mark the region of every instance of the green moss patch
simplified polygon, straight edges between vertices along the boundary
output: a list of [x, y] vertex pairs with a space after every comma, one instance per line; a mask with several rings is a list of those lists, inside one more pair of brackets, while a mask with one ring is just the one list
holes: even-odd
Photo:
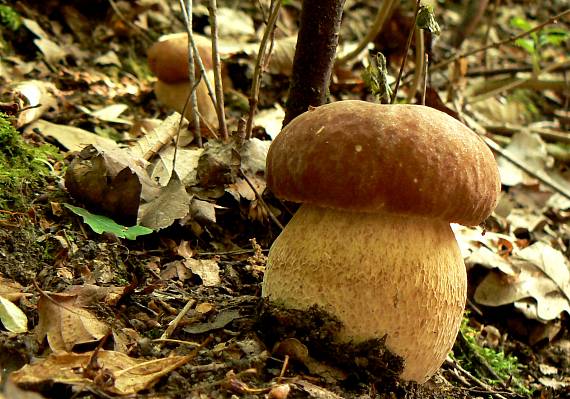
[[40, 188], [44, 187], [53, 175], [51, 168], [52, 161], [59, 158], [57, 149], [50, 145], [44, 145], [37, 147], [26, 144], [11, 124], [8, 117], [0, 112], [0, 210], [21, 211], [26, 209], [39, 192]]

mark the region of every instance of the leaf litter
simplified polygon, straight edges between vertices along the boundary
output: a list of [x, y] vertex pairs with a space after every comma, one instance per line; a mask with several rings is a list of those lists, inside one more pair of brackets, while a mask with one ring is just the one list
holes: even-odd
[[[172, 144], [178, 133], [179, 117], [149, 99], [152, 80], [130, 57], [140, 44], [124, 52], [125, 38], [154, 30], [171, 33], [173, 18], [163, 18], [170, 10], [160, 2], [120, 4], [122, 18], [112, 18], [104, 23], [69, 17], [80, 13], [81, 6], [72, 6], [57, 24], [68, 23], [69, 32], [42, 22], [33, 6], [26, 12], [25, 26], [42, 59], [51, 67], [17, 58], [7, 68], [25, 71], [37, 81], [14, 78], [13, 83], [35, 84], [40, 100], [25, 96], [24, 104], [51, 104], [56, 111], [39, 108], [24, 112], [20, 124], [27, 140], [52, 140], [63, 150], [79, 152], [66, 171], [65, 183], [80, 214], [94, 210], [127, 225], [139, 224], [158, 232], [129, 243], [120, 241], [124, 225], [106, 227], [93, 234], [68, 212], [53, 212], [71, 199], [60, 189], [63, 178], [61, 166], [52, 163], [55, 178], [19, 221], [24, 228], [0, 234], [13, 249], [0, 248], [8, 266], [0, 267], [0, 295], [9, 300], [9, 317], [35, 328], [36, 348], [2, 336], [0, 347], [32, 356], [43, 355], [40, 361], [12, 373], [9, 382], [42, 391], [56, 383], [103, 394], [134, 395], [146, 390], [167, 397], [231, 397], [297, 397], [334, 398], [360, 394], [372, 396], [366, 383], [350, 390], [344, 382], [346, 375], [329, 362], [314, 358], [315, 348], [283, 333], [263, 342], [260, 338], [277, 325], [258, 326], [257, 306], [265, 263], [263, 251], [280, 232], [268, 215], [286, 219], [291, 211], [265, 193], [264, 163], [269, 141], [278, 131], [283, 116], [279, 77], [290, 73], [295, 36], [278, 37], [264, 79], [266, 87], [276, 89], [260, 101], [265, 109], [256, 116], [259, 138], [222, 145], [211, 139], [205, 148], [197, 148], [184, 123], [176, 151]], [[479, 327], [479, 337], [520, 355], [534, 350], [540, 361], [527, 375], [532, 386], [563, 392], [568, 386], [568, 349], [569, 285], [567, 220], [570, 201], [503, 159], [499, 159], [504, 190], [500, 206], [485, 228], [455, 228], [469, 271], [473, 312], [482, 312], [469, 322]], [[496, 124], [527, 123], [541, 113], [520, 111], [525, 102], [512, 97], [506, 103], [502, 96], [482, 98], [492, 87], [463, 75], [457, 82], [459, 100], [469, 102], [469, 96], [478, 95], [472, 115], [494, 134]], [[508, 136], [505, 149], [535, 172], [567, 186], [564, 164], [553, 153], [553, 146], [529, 128]], [[228, 65], [244, 65], [239, 59], [245, 52], [247, 66], [255, 57], [256, 29], [264, 18], [244, 6], [250, 13], [222, 8], [219, 17], [230, 19], [222, 33], [233, 47], [223, 51]], [[335, 98], [347, 98], [364, 90], [357, 69], [349, 71], [336, 71], [330, 91]], [[436, 378], [457, 383], [458, 391], [444, 391], [449, 397], [472, 388], [456, 364], [448, 361]], [[359, 22], [358, 13], [372, 11], [351, 3], [346, 18], [355, 22], [342, 33], [347, 48]], [[394, 391], [413, 397], [438, 397], [415, 386], [397, 386]], [[281, 23], [285, 33], [300, 11], [293, 5], [284, 8]], [[531, 346], [521, 350], [518, 342], [548, 342], [543, 350]], [[42, 83], [48, 76], [60, 90], [52, 94]], [[548, 91], [550, 102], [563, 104], [557, 89]], [[91, 48], [85, 46], [92, 30], [100, 42]], [[154, 339], [169, 326], [171, 342]], [[562, 131], [561, 117], [548, 126], [550, 131]], [[345, 354], [355, 351], [340, 348], [335, 361], [347, 360]], [[232, 71], [234, 88], [247, 77]], [[520, 52], [507, 50], [510, 61], [521, 60]], [[507, 324], [519, 320], [531, 327], [526, 330]], [[454, 23], [454, 10], [444, 10], [443, 17]], [[383, 34], [390, 34], [403, 29], [388, 26]], [[62, 67], [57, 77], [52, 73], [54, 65]], [[19, 309], [31, 320], [27, 323], [15, 309]], [[440, 85], [437, 95], [444, 99], [446, 94]], [[351, 66], [368, 60], [362, 55]], [[23, 287], [6, 290], [18, 281]], [[496, 320], [506, 314], [507, 325]], [[442, 41], [452, 32], [444, 28]], [[184, 303], [189, 310], [179, 318]], [[157, 110], [163, 123], [156, 124]], [[501, 395], [487, 387], [489, 395]], [[498, 35], [496, 25], [489, 34]], [[123, 76], [119, 68], [130, 68]], [[228, 110], [235, 120], [240, 115]], [[286, 355], [293, 361], [287, 368]], [[40, 282], [34, 290], [32, 280]], [[260, 244], [248, 242], [255, 237]]]

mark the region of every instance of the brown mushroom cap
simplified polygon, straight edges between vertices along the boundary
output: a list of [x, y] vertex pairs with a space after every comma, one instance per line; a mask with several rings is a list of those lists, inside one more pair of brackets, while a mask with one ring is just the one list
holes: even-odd
[[[184, 81], [188, 81], [188, 39], [186, 33], [179, 33], [165, 36], [151, 46], [147, 53], [148, 62], [151, 70], [161, 81], [168, 83], [174, 83]], [[200, 55], [206, 69], [212, 69], [212, 64], [210, 42], [208, 38], [194, 34], [194, 39]]]
[[435, 109], [418, 105], [385, 105], [356, 101], [340, 101], [315, 108], [297, 117], [287, 125], [272, 143], [267, 158], [267, 184], [277, 197], [297, 202], [302, 202], [330, 208], [361, 212], [375, 212], [380, 211], [425, 216], [468, 225], [480, 224], [495, 208], [500, 190], [500, 180], [495, 160], [492, 153], [476, 133], [452, 117]]

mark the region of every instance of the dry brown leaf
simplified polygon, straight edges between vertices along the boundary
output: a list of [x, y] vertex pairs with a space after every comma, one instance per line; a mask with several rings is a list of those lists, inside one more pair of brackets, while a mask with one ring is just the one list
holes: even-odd
[[200, 277], [204, 286], [209, 287], [216, 286], [220, 284], [221, 280], [219, 275], [220, 269], [216, 260], [212, 259], [203, 260], [193, 259], [188, 259], [184, 261], [183, 260], [183, 264], [192, 271], [192, 272]]
[[[91, 352], [80, 354], [65, 353], [53, 354], [44, 360], [31, 365], [26, 365], [21, 369], [11, 374], [10, 379], [15, 385], [30, 387], [58, 383], [75, 386], [79, 389], [83, 389], [87, 386], [92, 386], [109, 394], [124, 395], [134, 395], [142, 390], [151, 388], [160, 378], [188, 362], [193, 356], [175, 356], [147, 361], [130, 357], [120, 352], [100, 350], [96, 353]], [[95, 374], [93, 380], [86, 375], [85, 371], [88, 366], [92, 356], [96, 356], [97, 363], [101, 368], [102, 372], [109, 373], [111, 378], [104, 379], [108, 384], [95, 383], [99, 374]]]
[[218, 141], [209, 141], [206, 145], [204, 151], [200, 157], [196, 171], [198, 181], [200, 186], [205, 188], [214, 187], [221, 187], [234, 181], [241, 163], [240, 154], [237, 150], [235, 143], [225, 143]]
[[249, 172], [254, 175], [263, 174], [265, 173], [265, 169], [267, 154], [272, 141], [263, 141], [256, 138], [253, 138], [245, 143], [240, 150], [241, 163], [241, 167], [243, 171]]
[[285, 113], [282, 107], [278, 104], [273, 108], [265, 109], [260, 111], [255, 115], [254, 120], [256, 126], [260, 126], [264, 128], [267, 133], [273, 140], [281, 130], [283, 123]]
[[114, 51], [111, 50], [106, 53], [100, 56], [99, 56], [94, 60], [96, 64], [103, 65], [114, 65], [120, 67], [122, 66], [121, 62], [118, 56]]
[[47, 38], [47, 34], [39, 25], [36, 21], [27, 18], [23, 18], [22, 21], [25, 27], [31, 32], [39, 38], [33, 41], [40, 50], [48, 63], [54, 64], [64, 59], [67, 54], [65, 50], [56, 43], [52, 41]]
[[17, 282], [10, 279], [5, 278], [0, 275], [0, 295], [9, 300], [13, 302], [17, 301], [21, 298], [27, 294], [23, 294], [23, 287]]
[[193, 334], [202, 334], [208, 332], [226, 327], [227, 325], [235, 320], [240, 318], [240, 314], [238, 310], [227, 309], [223, 310], [216, 314], [212, 321], [207, 322], [203, 323], [198, 323], [185, 327], [183, 331]]
[[45, 136], [54, 139], [69, 151], [74, 152], [80, 151], [88, 145], [98, 145], [116, 146], [116, 143], [112, 140], [77, 127], [56, 124], [40, 119], [27, 126], [24, 131], [27, 135], [37, 129], [39, 131]]
[[41, 296], [38, 305], [39, 322], [36, 328], [36, 337], [38, 342], [42, 342], [46, 336], [50, 347], [54, 351], [71, 351], [75, 345], [96, 342], [107, 334], [109, 327], [104, 323], [100, 321], [90, 312], [81, 306], [85, 306], [78, 299], [78, 294], [71, 294], [61, 293], [59, 294], [50, 294], [49, 298], [44, 295]]
[[97, 209], [101, 209], [120, 222], [131, 225], [136, 223], [139, 206], [141, 199], [147, 202], [154, 200], [159, 194], [159, 186], [151, 180], [144, 168], [144, 160], [131, 156], [129, 152], [115, 147], [90, 145], [83, 150], [72, 162], [67, 171], [65, 178], [65, 184], [70, 194]]
[[564, 311], [570, 314], [570, 273], [566, 259], [562, 253], [541, 242], [537, 242], [532, 245], [515, 252], [510, 261], [513, 265], [513, 272], [508, 274], [493, 270], [484, 278], [475, 291], [474, 298], [477, 303], [488, 306], [499, 306], [512, 303], [529, 318], [545, 321], [556, 319]]
[[203, 148], [178, 148], [176, 155], [176, 164], [173, 165], [173, 161], [175, 150], [174, 146], [166, 146], [158, 154], [152, 165], [150, 170], [151, 178], [164, 186], [169, 180], [173, 170], [173, 166], [184, 186], [189, 187], [197, 185], [197, 168], [199, 160], [204, 150]]
[[57, 101], [53, 93], [55, 92], [56, 88], [52, 83], [36, 80], [29, 80], [17, 84], [13, 90], [13, 94], [26, 102], [20, 106], [23, 108], [28, 108], [18, 114], [16, 127], [19, 128], [39, 119], [47, 111], [57, 108]]
[[77, 108], [89, 115], [100, 120], [109, 122], [125, 124], [132, 125], [132, 122], [119, 116], [128, 109], [128, 105], [124, 104], [113, 104], [93, 111], [86, 107], [78, 104]]
[[267, 71], [272, 74], [277, 74], [291, 76], [292, 72], [293, 61], [297, 40], [297, 36], [292, 36], [283, 38], [275, 40], [268, 64]]
[[206, 302], [205, 302], [197, 305], [195, 309], [198, 313], [202, 314], [206, 314], [209, 313], [214, 310], [214, 305], [210, 303]]
[[[219, 36], [223, 38], [242, 39], [250, 39], [255, 36], [255, 32], [254, 23], [252, 17], [246, 13], [235, 8], [219, 7], [217, 10], [217, 19], [219, 27]], [[206, 28], [207, 35], [209, 35], [209, 28]]]
[[186, 259], [192, 258], [194, 254], [194, 251], [191, 246], [190, 242], [186, 240], [182, 240], [178, 246], [176, 248], [176, 253]]
[[[513, 135], [511, 142], [505, 149], [508, 153], [532, 170], [538, 173], [545, 173], [548, 168], [552, 166], [553, 160], [548, 154], [545, 143], [538, 134], [532, 133], [523, 132]], [[502, 184], [509, 186], [514, 186], [519, 184], [528, 185], [533, 185], [537, 184], [537, 180], [529, 176], [519, 168], [503, 158], [499, 156], [498, 163]]]
[[164, 264], [164, 270], [160, 273], [160, 277], [164, 280], [169, 280], [174, 278], [178, 278], [179, 280], [183, 282], [188, 279], [192, 276], [192, 274], [188, 267], [184, 265], [183, 261], [177, 260]]
[[[149, 160], [165, 146], [171, 142], [176, 136], [180, 122], [181, 115], [175, 111], [169, 116], [154, 129], [147, 134], [139, 138], [135, 144], [130, 149], [131, 153], [135, 156]], [[184, 120], [181, 127], [181, 132], [185, 131], [188, 125], [188, 123]]]
[[178, 219], [184, 218], [190, 211], [190, 204], [191, 198], [175, 172], [166, 187], [161, 188], [159, 195], [151, 201], [143, 204], [139, 208], [137, 222], [140, 225], [148, 227], [154, 230], [159, 230], [167, 227], [171, 225]]

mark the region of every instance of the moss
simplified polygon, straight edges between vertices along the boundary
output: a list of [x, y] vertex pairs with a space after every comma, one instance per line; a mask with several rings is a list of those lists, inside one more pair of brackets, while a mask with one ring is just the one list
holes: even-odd
[[50, 145], [44, 145], [37, 147], [26, 144], [11, 124], [9, 118], [4, 114], [0, 113], [0, 188], [0, 210], [21, 211], [26, 210], [40, 188], [45, 186], [52, 175], [51, 170], [51, 161], [60, 158], [56, 148]]
[[18, 30], [22, 23], [22, 20], [20, 16], [14, 9], [9, 6], [0, 4], [0, 27], [14, 31]]
[[522, 368], [516, 356], [506, 354], [502, 351], [498, 351], [494, 349], [481, 346], [477, 340], [479, 334], [477, 330], [468, 325], [469, 319], [464, 317], [461, 327], [457, 342], [454, 347], [453, 355], [461, 366], [483, 381], [490, 385], [499, 385], [502, 383], [508, 383], [514, 391], [520, 394], [529, 395], [533, 392], [523, 385], [521, 378], [521, 372]]

